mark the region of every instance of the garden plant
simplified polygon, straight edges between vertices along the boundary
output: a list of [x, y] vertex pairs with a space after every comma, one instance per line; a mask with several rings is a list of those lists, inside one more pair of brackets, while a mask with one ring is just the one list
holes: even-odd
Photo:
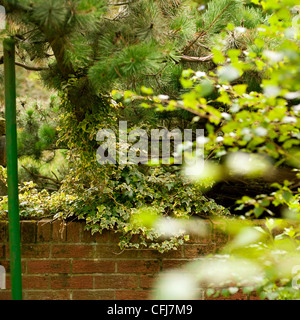
[[[120, 233], [120, 248], [153, 248], [162, 253], [177, 248], [188, 240], [195, 220], [206, 218], [224, 222], [233, 240], [219, 252], [187, 266], [187, 274], [198, 281], [186, 281], [186, 290], [169, 291], [170, 281], [161, 280], [166, 286], [160, 293], [162, 298], [193, 298], [194, 285], [208, 287], [208, 296], [228, 296], [241, 288], [246, 293], [254, 291], [263, 299], [299, 299], [297, 276], [300, 266], [299, 246], [300, 182], [300, 68], [300, 7], [291, 0], [269, 0], [151, 1], [137, 0], [123, 2], [86, 0], [30, 0], [19, 1], [1, 0], [0, 4], [6, 7], [8, 26], [1, 36], [15, 37], [20, 74], [30, 73], [34, 83], [38, 83], [47, 92], [42, 102], [20, 97], [18, 103], [20, 182], [20, 213], [23, 219], [38, 219], [48, 216], [64, 221], [85, 220], [87, 229], [94, 233], [107, 229]], [[204, 134], [193, 141], [203, 149], [203, 167], [184, 160], [182, 165], [173, 164], [176, 154], [186, 151], [187, 146], [183, 144], [173, 150], [169, 161], [158, 163], [148, 161], [137, 164], [100, 164], [96, 153], [101, 143], [96, 137], [100, 130], [109, 129], [116, 133], [118, 150], [124, 148], [118, 135], [120, 121], [127, 122], [128, 130], [141, 129], [148, 133], [157, 128], [203, 130]], [[0, 205], [0, 219], [7, 219], [7, 197], [3, 195]], [[5, 185], [6, 171], [1, 167], [1, 180]], [[263, 224], [255, 225], [253, 220], [264, 218]], [[25, 96], [24, 90], [19, 83], [19, 90]]]

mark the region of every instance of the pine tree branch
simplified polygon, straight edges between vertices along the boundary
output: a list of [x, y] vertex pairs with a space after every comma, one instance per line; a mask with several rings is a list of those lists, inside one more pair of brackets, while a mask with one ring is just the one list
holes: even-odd
[[24, 5], [18, 2], [9, 0], [5, 1], [1, 0], [0, 3], [0, 5], [3, 5], [5, 7], [6, 11], [6, 13], [10, 13], [16, 10], [18, 10], [27, 13], [32, 11], [32, 8]]
[[[19, 66], [27, 70], [34, 71], [39, 71], [48, 70], [48, 68], [44, 67], [38, 67], [30, 66], [23, 64], [19, 62], [15, 62], [15, 65]], [[4, 57], [2, 57], [4, 56], [0, 57], [0, 65], [4, 63]]]
[[201, 32], [200, 33], [196, 33], [194, 39], [191, 40], [185, 47], [183, 51], [184, 52], [185, 52], [189, 49], [201, 38], [208, 33], [208, 32], [216, 23], [220, 17], [224, 14], [231, 4], [232, 4], [233, 0], [229, 2], [223, 9], [214, 19], [211, 23], [206, 30], [204, 30]]
[[181, 56], [181, 60], [183, 61], [192, 62], [204, 62], [211, 61], [213, 57], [213, 54], [209, 54], [208, 56], [200, 57], [187, 56], [185, 55]]
[[[43, 33], [53, 52], [59, 69], [64, 79], [68, 79], [70, 74], [74, 74], [75, 72], [72, 63], [65, 63], [65, 51], [66, 51], [65, 47], [66, 43], [64, 38], [59, 34], [53, 34], [48, 30], [46, 26], [42, 26], [35, 23], [36, 27]], [[18, 13], [22, 12], [25, 14], [29, 14], [33, 11], [32, 7], [28, 7], [15, 1], [4, 1], [0, 0], [0, 5], [4, 3], [7, 4], [7, 12], [10, 13], [18, 12]]]
[[235, 0], [233, 0], [229, 2], [223, 9], [215, 18], [212, 22], [204, 32], [202, 32], [201, 36], [202, 36], [208, 33], [209, 30], [215, 25], [219, 18], [223, 15], [233, 2]]
[[32, 71], [40, 71], [47, 70], [50, 68], [42, 67], [38, 67], [30, 66], [17, 62], [15, 62], [16, 65], [21, 67], [27, 70]]

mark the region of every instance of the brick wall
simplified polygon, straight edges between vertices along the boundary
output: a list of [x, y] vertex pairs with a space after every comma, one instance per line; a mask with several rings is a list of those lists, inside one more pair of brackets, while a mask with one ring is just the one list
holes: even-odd
[[[227, 239], [226, 235], [217, 231], [215, 227], [210, 221], [206, 222], [211, 231], [206, 238], [195, 238], [175, 251], [161, 254], [153, 250], [146, 249], [140, 250], [132, 249], [121, 252], [118, 246], [118, 234], [111, 232], [106, 232], [92, 236], [89, 231], [84, 231], [84, 223], [72, 222], [63, 227], [60, 221], [52, 222], [43, 219], [42, 221], [21, 221], [21, 241], [23, 296], [23, 300], [90, 300], [94, 299], [101, 300], [142, 300], [151, 299], [151, 294], [154, 282], [159, 272], [175, 268], [179, 269], [186, 263], [207, 254], [215, 252], [226, 243]], [[11, 299], [10, 285], [9, 262], [8, 222], [0, 222], [0, 264], [6, 268], [6, 290], [0, 290], [0, 300]], [[232, 299], [243, 299], [248, 298], [238, 292]]]

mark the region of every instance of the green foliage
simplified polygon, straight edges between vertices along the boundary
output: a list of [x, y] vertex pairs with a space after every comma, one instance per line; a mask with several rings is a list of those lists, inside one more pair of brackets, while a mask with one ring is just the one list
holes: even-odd
[[[144, 247], [155, 248], [161, 252], [169, 250], [183, 243], [183, 236], [160, 240], [161, 234], [150, 227], [140, 225], [134, 226], [130, 223], [131, 216], [138, 212], [144, 207], [148, 207], [157, 212], [158, 216], [167, 216], [187, 219], [192, 215], [210, 216], [211, 215], [222, 215], [228, 213], [225, 209], [203, 195], [200, 189], [188, 183], [184, 184], [180, 178], [178, 173], [170, 173], [167, 169], [159, 168], [152, 169], [146, 174], [142, 172], [133, 166], [126, 166], [102, 170], [102, 174], [105, 175], [105, 182], [101, 181], [101, 185], [96, 185], [88, 189], [82, 189], [81, 196], [78, 192], [74, 201], [67, 211], [61, 213], [58, 217], [67, 218], [75, 216], [86, 221], [86, 226], [92, 233], [101, 232], [105, 229], [119, 231], [121, 235], [120, 244], [121, 248], [140, 247]], [[137, 235], [139, 240], [132, 241], [133, 237]], [[72, 181], [68, 181], [68, 185], [75, 183]]]
[[[131, 79], [131, 81], [140, 81], [146, 74], [157, 73], [160, 67], [164, 57], [160, 52], [156, 50], [156, 46], [151, 42], [138, 45], [133, 45], [125, 48], [121, 51], [116, 53], [109, 63], [106, 58], [99, 62], [89, 71], [89, 78], [96, 88], [106, 89], [111, 88], [112, 84], [117, 79], [124, 77]], [[105, 86], [109, 85], [109, 87]]]
[[[226, 52], [213, 48], [214, 62], [218, 65], [215, 72], [208, 73], [196, 72], [191, 69], [182, 72], [181, 84], [187, 89], [178, 101], [170, 99], [161, 99], [158, 95], [141, 96], [135, 93], [130, 93], [131, 100], [144, 100], [143, 105], [149, 107], [153, 106], [157, 111], [168, 111], [177, 108], [187, 110], [195, 115], [194, 121], [196, 122], [203, 118], [207, 119], [206, 127], [205, 156], [210, 158], [206, 162], [207, 167], [211, 166], [225, 158], [215, 178], [215, 183], [221, 180], [236, 176], [249, 178], [262, 177], [267, 180], [269, 176], [285, 170], [290, 172], [285, 181], [279, 179], [276, 184], [270, 186], [276, 189], [269, 195], [258, 195], [255, 200], [246, 196], [239, 201], [240, 209], [244, 209], [249, 206], [248, 216], [260, 217], [264, 212], [273, 215], [273, 207], [279, 207], [287, 208], [287, 212], [299, 213], [299, 175], [297, 171], [300, 165], [298, 156], [299, 152], [299, 131], [300, 127], [298, 106], [299, 98], [299, 84], [296, 76], [299, 72], [299, 28], [293, 28], [293, 37], [287, 35], [287, 30], [291, 32], [293, 17], [288, 10], [283, 12], [279, 10], [281, 19], [277, 20], [275, 14], [269, 17], [267, 24], [260, 26], [254, 43], [263, 49], [259, 51], [249, 48], [245, 57], [239, 49], [231, 49]], [[243, 83], [243, 75], [249, 70], [261, 73], [262, 79], [260, 92], [249, 90], [247, 83]], [[265, 46], [267, 39], [273, 39], [280, 36], [281, 40], [277, 44], [276, 51]], [[207, 177], [205, 173], [197, 173], [197, 168], [194, 168], [196, 181], [204, 181]], [[216, 94], [214, 98], [208, 97], [205, 92], [208, 84]]]
[[[236, 27], [240, 26], [242, 20], [245, 27], [250, 29], [255, 27], [264, 20], [264, 16], [258, 8], [249, 7], [239, 0], [209, 1], [206, 10], [199, 11], [191, 5], [191, 1], [135, 1], [123, 6], [115, 6], [109, 1], [94, 1], [90, 0], [80, 1], [25, 1], [21, 6], [17, 3], [3, 0], [1, 4], [5, 5], [15, 23], [9, 32], [17, 38], [18, 50], [23, 61], [30, 60], [51, 68], [42, 71], [42, 76], [46, 84], [51, 88], [62, 89], [63, 83], [73, 77], [80, 78], [85, 82], [88, 75], [89, 89], [85, 91], [84, 97], [93, 96], [99, 92], [102, 94], [114, 88], [125, 89], [137, 89], [143, 84], [155, 88], [164, 89], [165, 93], [177, 94], [172, 88], [178, 88], [178, 62], [185, 65], [181, 58], [182, 54], [204, 56], [210, 48], [206, 44], [215, 43], [221, 31], [230, 23]], [[78, 85], [80, 81], [69, 90], [81, 91], [82, 87]], [[82, 105], [79, 99], [73, 98], [72, 103], [78, 107]], [[199, 68], [197, 64], [192, 66], [195, 69]], [[208, 68], [214, 68], [209, 63]], [[85, 105], [85, 110], [91, 107]]]
[[34, 102], [24, 97], [18, 101], [17, 115], [18, 135], [19, 178], [19, 183], [33, 181], [38, 184], [40, 190], [45, 188], [49, 191], [58, 190], [60, 182], [65, 175], [67, 166], [63, 151], [64, 146], [57, 144], [58, 134], [57, 128], [58, 124], [58, 117], [59, 113], [57, 107], [57, 96], [52, 96], [48, 104], [41, 101]]
[[142, 208], [149, 207], [157, 212], [160, 216], [167, 216], [187, 219], [193, 215], [207, 216], [214, 215], [225, 215], [229, 213], [226, 209], [205, 196], [201, 189], [183, 178], [179, 170], [169, 166], [157, 167], [126, 165], [99, 165], [96, 159], [96, 150], [99, 145], [91, 143], [101, 128], [109, 128], [117, 130], [117, 114], [116, 110], [106, 117], [98, 113], [91, 114], [75, 127], [72, 105], [65, 94], [61, 94], [61, 103], [64, 109], [69, 111], [61, 115], [60, 123], [64, 124], [60, 129], [60, 137], [59, 141], [63, 141], [69, 148], [68, 158], [70, 165], [70, 174], [66, 177], [60, 191], [74, 197], [74, 201], [68, 204], [64, 211], [60, 211], [56, 216], [63, 219], [76, 218], [86, 220], [86, 226], [92, 233], [101, 232], [105, 229], [118, 231], [121, 235], [120, 244], [121, 248], [140, 247], [148, 247], [157, 249], [161, 252], [173, 249], [185, 241], [184, 235], [170, 237], [166, 239], [161, 239], [161, 234], [150, 227], [135, 226], [131, 225], [131, 217]]
[[56, 97], [53, 96], [49, 105], [47, 106], [43, 105], [42, 102], [29, 102], [25, 100], [20, 100], [20, 106], [18, 106], [18, 113], [17, 117], [19, 134], [18, 135], [18, 151], [19, 157], [27, 155], [32, 155], [35, 159], [39, 159], [44, 150], [48, 150], [56, 146], [57, 134], [56, 130], [58, 113], [56, 106]]
[[[67, 202], [61, 201], [63, 211], [54, 200], [60, 218], [75, 216], [86, 220], [88, 228], [95, 232], [106, 228], [122, 230], [124, 234], [121, 243], [122, 248], [139, 245], [130, 241], [133, 235], [140, 234], [141, 244], [146, 245], [148, 240], [152, 241], [151, 245], [163, 251], [182, 243], [171, 238], [168, 242], [155, 242], [159, 237], [150, 229], [136, 228], [130, 224], [130, 216], [142, 208], [151, 206], [161, 214], [186, 218], [192, 213], [226, 213], [225, 209], [203, 196], [203, 189], [210, 187], [217, 181], [238, 175], [256, 178], [272, 167], [288, 166], [299, 168], [298, 154], [299, 122], [298, 112], [299, 82], [295, 81], [299, 73], [299, 27], [295, 22], [296, 14], [285, 7], [292, 5], [291, 1], [252, 1], [256, 5], [237, 0], [209, 1], [206, 10], [200, 11], [188, 5], [189, 1], [134, 1], [117, 9], [107, 1], [84, 0], [62, 1], [13, 1], [2, 1], [11, 17], [12, 24], [7, 33], [17, 39], [18, 56], [24, 63], [29, 61], [45, 67], [41, 74], [46, 85], [59, 91], [61, 97], [59, 128], [59, 143], [68, 149], [69, 172], [59, 192], [49, 196], [50, 201], [69, 195]], [[95, 155], [98, 145], [96, 139], [97, 132], [103, 128], [116, 129], [117, 121], [129, 119], [136, 125], [141, 122], [147, 129], [167, 123], [169, 128], [189, 123], [189, 127], [202, 127], [204, 122], [206, 130], [205, 154], [209, 170], [203, 174], [194, 167], [196, 185], [187, 182], [175, 168], [121, 167], [98, 167]], [[41, 123], [35, 106], [21, 116], [23, 123], [20, 132], [20, 155], [34, 155], [38, 160], [45, 150], [54, 144], [57, 135], [53, 123]], [[264, 211], [271, 212], [269, 205], [284, 205], [298, 213], [298, 186], [278, 182], [276, 187], [279, 191], [256, 199], [246, 198], [240, 204], [244, 207], [250, 203], [255, 207], [248, 214], [259, 218]], [[136, 100], [141, 100], [148, 109], [142, 113]], [[228, 156], [229, 161], [217, 166], [224, 156]], [[124, 105], [120, 102], [124, 88]], [[164, 113], [153, 112], [151, 106]], [[238, 150], [237, 158], [229, 158]], [[111, 100], [111, 88], [116, 101]], [[154, 92], [161, 93], [151, 98]], [[198, 62], [205, 56], [207, 60]]]
[[55, 0], [51, 0], [46, 2], [43, 1], [38, 3], [34, 8], [32, 15], [34, 21], [41, 26], [45, 27], [53, 32], [53, 33], [58, 32], [64, 27], [65, 22], [68, 12], [64, 4], [64, 2]]
[[240, 13], [243, 9], [243, 5], [242, 1], [238, 0], [223, 0], [219, 1], [215, 0], [208, 2], [207, 10], [206, 10], [202, 17], [204, 22], [203, 27], [204, 32], [207, 36], [223, 31], [229, 22], [235, 20], [237, 15], [240, 15]]
[[[249, 297], [253, 294], [261, 299], [274, 300], [299, 300], [299, 268], [300, 264], [299, 245], [299, 220], [289, 221], [278, 219], [267, 219], [265, 223], [258, 225], [240, 220], [234, 219], [223, 220], [218, 218], [215, 222], [217, 230], [222, 233], [227, 232], [232, 240], [216, 254], [210, 255], [192, 263], [187, 264], [184, 269], [187, 280], [194, 279], [183, 286], [179, 274], [177, 280], [180, 286], [172, 285], [174, 291], [177, 291], [177, 299], [184, 297], [188, 299], [195, 298], [193, 292], [201, 287], [206, 289], [206, 293], [209, 298], [222, 297], [226, 299], [238, 292], [242, 292]], [[167, 287], [171, 285], [166, 273], [160, 281], [160, 292], [168, 292]], [[166, 299], [170, 298], [170, 293], [160, 296]]]
[[[292, 9], [294, 1], [269, 1], [251, 1], [263, 8], [267, 17], [266, 23], [257, 28], [253, 46], [249, 46], [246, 54], [237, 48], [224, 51], [217, 45], [214, 51], [214, 61], [217, 65], [215, 72], [206, 73], [197, 73], [190, 69], [182, 73], [182, 82], [187, 90], [178, 100], [162, 99], [157, 95], [142, 96], [136, 93], [125, 93], [133, 100], [142, 100], [143, 105], [165, 111], [177, 108], [184, 109], [196, 115], [194, 122], [202, 118], [207, 119], [205, 140], [206, 170], [197, 172], [197, 167], [193, 168], [196, 183], [203, 183], [207, 177], [206, 172], [212, 168], [217, 174], [212, 177], [213, 182], [230, 179], [259, 179], [269, 181], [273, 191], [269, 194], [264, 193], [255, 197], [244, 196], [238, 203], [240, 209], [249, 208], [246, 216], [260, 218], [264, 212], [273, 216], [273, 207], [281, 207], [282, 219], [267, 219], [258, 226], [244, 217], [240, 219], [216, 220], [216, 228], [227, 232], [231, 241], [215, 255], [211, 255], [187, 266], [185, 270], [189, 274], [186, 288], [173, 286], [171, 287], [182, 293], [181, 297], [193, 299], [193, 291], [199, 287], [208, 288], [208, 296], [215, 297], [221, 295], [226, 298], [242, 289], [245, 294], [256, 293], [261, 299], [280, 300], [295, 300], [299, 299], [299, 219], [300, 210], [299, 185], [299, 131], [300, 127], [299, 110], [299, 25], [294, 23], [299, 17], [299, 7]], [[249, 70], [259, 72], [262, 78], [259, 91], [252, 91], [244, 81], [243, 76]], [[216, 93], [216, 98], [207, 98], [203, 93], [204, 80], [209, 82]], [[172, 284], [163, 278], [161, 283], [168, 287]], [[167, 292], [161, 285], [160, 292]], [[228, 25], [227, 30], [233, 30], [232, 26]], [[164, 295], [163, 299], [168, 299], [169, 295]]]
[[[32, 182], [24, 182], [22, 186], [19, 187], [19, 207], [20, 215], [21, 219], [41, 219], [47, 217], [51, 217], [60, 210], [65, 210], [69, 204], [74, 200], [74, 197], [63, 193], [53, 193], [51, 196], [45, 189], [41, 191], [37, 190], [37, 185]], [[0, 219], [8, 219], [8, 200], [7, 196], [4, 196], [0, 203]]]

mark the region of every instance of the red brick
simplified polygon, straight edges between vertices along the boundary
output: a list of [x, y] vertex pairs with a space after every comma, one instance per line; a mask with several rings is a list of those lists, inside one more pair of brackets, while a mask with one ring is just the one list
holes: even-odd
[[117, 290], [116, 293], [116, 300], [150, 300], [151, 298], [151, 291], [141, 290]]
[[140, 288], [144, 289], [153, 288], [155, 282], [156, 282], [158, 275], [140, 275]]
[[96, 241], [96, 239], [98, 235], [98, 233], [92, 235], [90, 230], [85, 230], [84, 227], [81, 233], [81, 242], [88, 243], [95, 243]]
[[[38, 258], [48, 258], [50, 253], [50, 248], [48, 244], [21, 244], [21, 254], [22, 258], [33, 258], [31, 257]], [[6, 247], [6, 258], [8, 258], [9, 260], [10, 252], [8, 244]]]
[[[262, 300], [259, 296], [259, 295], [255, 293], [251, 293], [248, 297], [249, 300]], [[269, 299], [264, 299], [267, 300]]]
[[228, 234], [228, 221], [224, 220], [224, 221], [213, 222], [212, 242], [216, 244], [216, 249], [220, 249], [226, 245], [229, 239]]
[[2, 259], [6, 257], [6, 245], [2, 244], [0, 244], [0, 259]]
[[71, 269], [71, 261], [69, 260], [57, 260], [51, 259], [53, 260], [28, 260], [27, 263], [27, 273], [30, 274], [39, 274], [58, 273], [70, 273]]
[[116, 275], [105, 275], [95, 276], [95, 288], [100, 289], [121, 289], [119, 288], [126, 289], [130, 289], [137, 288], [138, 286], [138, 276], [118, 275], [114, 274]]
[[250, 294], [245, 294], [241, 291], [243, 290], [241, 289], [236, 293], [234, 294], [229, 296], [228, 299], [229, 300], [260, 300], [259, 296], [254, 292]]
[[167, 252], [163, 253], [158, 252], [157, 250], [149, 249], [145, 249], [139, 250], [140, 252], [140, 258], [152, 258], [156, 259], [169, 258], [182, 258], [183, 256], [183, 249], [181, 245], [177, 250], [171, 250]]
[[159, 263], [157, 260], [132, 260], [124, 261], [122, 260], [117, 262], [117, 272], [122, 273], [154, 273], [159, 272], [160, 268]]
[[54, 258], [92, 258], [94, 254], [94, 247], [95, 246], [86, 244], [87, 245], [73, 244], [58, 244], [56, 245], [52, 245], [51, 250], [51, 257]]
[[215, 250], [215, 244], [213, 243], [208, 245], [204, 244], [188, 244], [184, 245], [184, 254], [185, 258], [196, 258], [207, 255], [214, 252]]
[[23, 289], [48, 289], [49, 287], [49, 278], [46, 276], [37, 276], [27, 275], [23, 275], [22, 278], [22, 285]]
[[[157, 274], [161, 269], [181, 268], [191, 260], [213, 252], [224, 244], [228, 238], [226, 234], [226, 224], [214, 225], [212, 237], [198, 238], [193, 238], [185, 245], [179, 247], [177, 251], [172, 251], [162, 254], [154, 250], [147, 249], [139, 250], [133, 249], [121, 251], [117, 244], [120, 234], [105, 230], [102, 235], [98, 234], [90, 237], [90, 231], [83, 231], [84, 224], [76, 221], [68, 224], [62, 234], [62, 239], [60, 234], [61, 220], [52, 224], [47, 221], [33, 222], [28, 222], [21, 223], [22, 238], [26, 243], [22, 245], [22, 266], [24, 295], [25, 299], [46, 300], [70, 299], [79, 300], [110, 300], [117, 299], [124, 300], [149, 299], [154, 285]], [[8, 286], [10, 282], [9, 269], [9, 245], [2, 242], [0, 237], [0, 264], [7, 266], [8, 276]], [[2, 231], [0, 222], [0, 236], [7, 237], [7, 230]], [[236, 294], [233, 299], [243, 299], [244, 295]], [[56, 243], [52, 243], [52, 234]], [[35, 228], [36, 235], [31, 234]]]
[[83, 225], [81, 235], [81, 242], [90, 242], [88, 243], [94, 242], [101, 243], [105, 243], [114, 242], [110, 239], [112, 239], [112, 231], [106, 230], [106, 229], [101, 232], [103, 233], [97, 232], [96, 231], [93, 235], [91, 230], [86, 230], [84, 227], [84, 223]]
[[96, 250], [95, 257], [98, 258], [117, 259], [133, 258], [133, 259], [138, 257], [139, 251], [140, 250], [132, 249], [121, 250], [119, 246], [115, 244], [111, 245], [107, 244], [100, 244], [96, 246]]
[[178, 259], [173, 259], [171, 260], [163, 260], [162, 267], [163, 270], [170, 269], [182, 269], [187, 263], [191, 262], [191, 260], [185, 259], [176, 260]]
[[213, 295], [209, 297], [208, 298], [205, 294], [205, 300], [247, 300], [248, 296], [239, 291], [239, 292], [236, 293], [227, 297], [221, 295], [221, 294], [217, 297], [213, 297]]
[[114, 300], [115, 294], [114, 290], [73, 290], [72, 295], [72, 300]]
[[104, 261], [92, 260], [73, 260], [72, 265], [72, 273], [113, 273], [115, 270], [115, 262], [113, 261], [108, 260]]
[[200, 225], [198, 226], [196, 220], [195, 228], [195, 232], [190, 234], [189, 236], [190, 240], [189, 239], [188, 243], [206, 244], [210, 242], [211, 242], [212, 227], [212, 223], [210, 221], [204, 220], [199, 220]]
[[0, 221], [0, 242], [4, 243], [8, 242], [8, 235], [9, 231], [8, 226], [8, 222], [6, 221]]
[[120, 238], [122, 235], [122, 233], [118, 231], [114, 231], [112, 230], [110, 231], [109, 232], [109, 239], [111, 243], [118, 244], [120, 242]]
[[[22, 288], [25, 289], [48, 289], [49, 287], [49, 279], [47, 276], [43, 276], [37, 275], [39, 276], [34, 275], [30, 275], [22, 274]], [[11, 275], [8, 274], [6, 277], [6, 289], [11, 289]]]
[[87, 275], [74, 276], [64, 275], [60, 275], [56, 276], [51, 276], [51, 288], [54, 289], [92, 289], [93, 287], [93, 276]]
[[55, 242], [61, 242], [66, 240], [66, 225], [65, 221], [59, 220], [57, 220], [52, 223], [52, 240]]
[[45, 290], [31, 290], [33, 291], [26, 290], [24, 293], [24, 300], [70, 300], [70, 291], [64, 290], [53, 291]]
[[[5, 269], [7, 274], [11, 273], [10, 272], [10, 261], [8, 260], [1, 260], [0, 262], [0, 266], [1, 264]], [[21, 259], [21, 272], [24, 273], [26, 272], [26, 261], [23, 259]]]
[[69, 222], [71, 223], [67, 223], [66, 230], [66, 238], [67, 242], [77, 243], [80, 242], [81, 238], [81, 230], [83, 227], [82, 223], [80, 222]]
[[24, 243], [35, 243], [36, 241], [36, 222], [34, 221], [21, 221], [20, 225], [21, 233], [21, 242]]
[[50, 248], [49, 244], [23, 244], [21, 247], [21, 254], [22, 258], [48, 258], [50, 255]]
[[[45, 276], [38, 276], [26, 275], [22, 274], [22, 289], [47, 289], [49, 288], [49, 278]], [[11, 276], [9, 275], [7, 275], [6, 280], [6, 289], [11, 289]]]
[[37, 242], [47, 242], [52, 240], [52, 229], [51, 220], [45, 220], [47, 219], [39, 221], [38, 220], [37, 227]]
[[5, 300], [12, 300], [12, 298], [11, 291], [9, 290], [0, 290], [0, 301]]

